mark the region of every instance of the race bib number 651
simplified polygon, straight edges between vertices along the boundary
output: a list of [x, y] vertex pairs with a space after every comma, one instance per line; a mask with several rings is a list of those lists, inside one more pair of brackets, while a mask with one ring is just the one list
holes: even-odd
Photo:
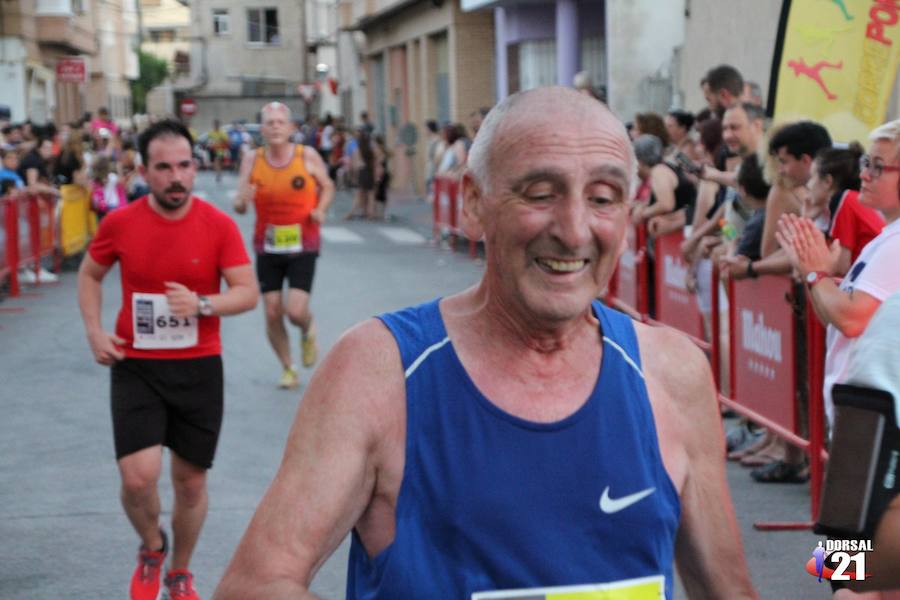
[[137, 349], [170, 349], [185, 348], [195, 346], [198, 340], [198, 326], [196, 317], [177, 317], [171, 313], [165, 294], [133, 293], [132, 298], [133, 331], [134, 337], [133, 347]]

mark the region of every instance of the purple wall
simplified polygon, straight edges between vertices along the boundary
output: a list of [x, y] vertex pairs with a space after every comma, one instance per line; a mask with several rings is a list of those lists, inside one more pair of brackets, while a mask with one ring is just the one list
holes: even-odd
[[515, 44], [524, 41], [547, 39], [553, 39], [555, 35], [555, 3], [550, 3], [542, 5], [530, 5], [510, 6], [505, 8], [506, 40], [507, 44]]

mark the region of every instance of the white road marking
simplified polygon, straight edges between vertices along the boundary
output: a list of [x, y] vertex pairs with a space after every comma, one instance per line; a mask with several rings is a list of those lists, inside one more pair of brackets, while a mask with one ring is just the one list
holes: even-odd
[[365, 240], [360, 236], [349, 229], [344, 227], [328, 226], [323, 226], [321, 229], [321, 236], [325, 242], [341, 243], [362, 244]]
[[399, 244], [423, 244], [427, 241], [425, 237], [418, 233], [409, 229], [401, 227], [395, 227], [383, 226], [378, 228], [379, 233], [386, 237], [393, 242]]

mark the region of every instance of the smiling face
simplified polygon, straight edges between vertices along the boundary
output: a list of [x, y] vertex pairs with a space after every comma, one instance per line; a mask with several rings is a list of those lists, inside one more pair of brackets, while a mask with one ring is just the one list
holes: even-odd
[[724, 115], [722, 123], [723, 133], [723, 141], [731, 152], [743, 156], [750, 152], [755, 150], [756, 144], [754, 125], [750, 120], [745, 110], [741, 107], [737, 106], [726, 111]]
[[545, 323], [565, 322], [580, 317], [605, 288], [621, 252], [627, 219], [626, 202], [634, 158], [624, 129], [611, 113], [596, 104], [569, 106], [565, 112], [545, 110], [546, 106], [537, 106], [536, 110], [518, 109], [516, 115], [507, 115], [490, 148], [490, 193], [473, 201], [487, 249], [486, 285], [499, 301], [530, 321]]

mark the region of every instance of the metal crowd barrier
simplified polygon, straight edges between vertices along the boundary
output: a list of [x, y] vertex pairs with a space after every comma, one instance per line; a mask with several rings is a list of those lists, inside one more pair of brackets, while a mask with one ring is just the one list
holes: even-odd
[[56, 199], [49, 195], [14, 193], [0, 198], [3, 215], [1, 236], [3, 240], [3, 248], [0, 257], [0, 281], [9, 280], [9, 296], [16, 297], [22, 296], [18, 273], [20, 269], [29, 268], [34, 269], [36, 285], [40, 285], [39, 273], [42, 259], [49, 256], [53, 258], [53, 270], [58, 272], [60, 268], [59, 237], [59, 229], [56, 225]]
[[460, 226], [462, 210], [461, 185], [458, 177], [442, 175], [437, 175], [433, 181], [433, 240], [439, 244], [444, 237], [448, 237], [451, 248], [455, 249], [458, 238], [462, 237], [468, 240], [469, 255], [473, 258], [477, 257], [477, 240], [468, 238]]

